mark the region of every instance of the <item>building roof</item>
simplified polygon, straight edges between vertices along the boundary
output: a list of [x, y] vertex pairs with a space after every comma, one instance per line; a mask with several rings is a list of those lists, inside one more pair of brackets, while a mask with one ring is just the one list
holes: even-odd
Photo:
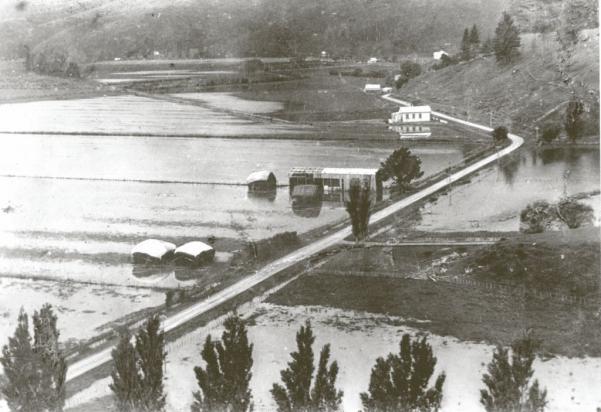
[[324, 168], [322, 174], [325, 175], [374, 175], [377, 173], [378, 169], [373, 168]]
[[269, 180], [271, 174], [272, 175], [273, 175], [275, 180], [275, 175], [271, 172], [267, 170], [260, 170], [262, 171], [257, 171], [252, 173], [247, 177], [246, 182], [248, 184], [261, 181], [265, 181]]
[[164, 241], [155, 239], [147, 239], [137, 244], [131, 251], [132, 255], [135, 254], [141, 254], [149, 256], [160, 259], [166, 254], [175, 250], [176, 248], [174, 244], [169, 242]]
[[184, 254], [189, 256], [196, 257], [205, 252], [213, 250], [211, 246], [199, 241], [191, 241], [175, 249], [175, 254]]
[[320, 178], [326, 178], [333, 175], [374, 175], [378, 169], [374, 168], [332, 168], [310, 167], [293, 167], [289, 172], [289, 176], [292, 176], [302, 174], [311, 174], [315, 177]]
[[401, 106], [398, 111], [397, 113], [416, 113], [431, 112], [431, 107], [429, 106]]
[[364, 89], [365, 90], [381, 90], [381, 85], [379, 84], [365, 84]]

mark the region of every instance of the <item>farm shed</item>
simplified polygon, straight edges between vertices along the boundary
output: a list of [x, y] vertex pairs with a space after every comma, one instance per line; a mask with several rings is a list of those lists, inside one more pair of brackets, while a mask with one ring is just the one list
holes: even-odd
[[388, 121], [392, 124], [403, 123], [426, 122], [431, 121], [431, 106], [403, 106], [399, 108], [398, 112], [392, 113], [391, 119]]
[[156, 263], [162, 263], [171, 258], [176, 250], [176, 246], [172, 243], [155, 239], [147, 239], [137, 244], [132, 250], [133, 261], [135, 264]]
[[275, 191], [277, 182], [274, 173], [266, 170], [258, 171], [252, 173], [247, 177], [246, 182], [248, 186], [248, 192], [264, 192]]
[[364, 88], [364, 92], [369, 93], [380, 93], [382, 92], [381, 85], [379, 84], [371, 84], [367, 83], [369, 84], [365, 84]]
[[290, 170], [289, 177], [290, 193], [294, 199], [294, 189], [299, 185], [313, 185], [317, 186], [326, 199], [344, 201], [348, 200], [348, 191], [351, 186], [356, 185], [361, 185], [376, 194], [376, 200], [381, 200], [382, 183], [377, 174], [378, 169], [364, 168], [305, 168], [297, 167]]
[[192, 266], [196, 266], [207, 263], [212, 262], [216, 251], [210, 246], [200, 241], [192, 241], [176, 248], [174, 254], [175, 262], [179, 264]]

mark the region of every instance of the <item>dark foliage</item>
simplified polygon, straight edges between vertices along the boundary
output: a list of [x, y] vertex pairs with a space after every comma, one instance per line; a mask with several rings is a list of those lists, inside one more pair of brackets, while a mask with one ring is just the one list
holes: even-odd
[[168, 290], [165, 294], [165, 306], [168, 308], [172, 306], [174, 300], [174, 296], [175, 294], [173, 290]]
[[545, 201], [537, 201], [530, 204], [520, 212], [520, 230], [525, 233], [542, 233], [552, 224], [555, 218], [555, 214], [551, 205]]
[[433, 70], [439, 70], [444, 68], [458, 63], [457, 59], [455, 57], [451, 57], [445, 54], [444, 53], [441, 57], [440, 62], [435, 64], [432, 66]]
[[414, 155], [412, 155], [410, 150], [404, 147], [395, 150], [385, 161], [381, 163], [378, 173], [382, 181], [386, 181], [390, 179], [394, 179], [395, 185], [397, 190], [402, 192], [409, 189], [411, 181], [420, 177], [423, 176], [423, 171], [421, 171], [421, 159]]
[[520, 53], [519, 50], [521, 44], [519, 28], [514, 23], [512, 18], [508, 13], [504, 12], [502, 17], [495, 31], [494, 46], [494, 50], [497, 62], [500, 64], [509, 64], [513, 62], [518, 58]]
[[550, 123], [545, 123], [542, 127], [541, 138], [544, 142], [549, 143], [558, 138], [560, 134], [561, 130], [561, 125], [553, 122], [548, 122]]
[[476, 25], [474, 24], [470, 32], [469, 40], [471, 47], [473, 51], [477, 51], [480, 43], [480, 38], [478, 29]]
[[533, 373], [532, 365], [535, 358], [535, 351], [538, 345], [529, 335], [514, 342], [511, 346], [511, 362], [508, 350], [498, 346], [494, 352], [492, 361], [488, 365], [488, 372], [482, 376], [486, 388], [481, 390], [481, 402], [488, 412], [506, 412], [510, 411], [521, 412], [543, 412], [546, 405], [546, 390], [540, 390], [537, 379], [530, 383]]
[[120, 412], [128, 412], [138, 410], [139, 398], [141, 390], [140, 386], [141, 378], [138, 371], [137, 358], [135, 349], [131, 342], [131, 337], [127, 332], [121, 335], [118, 345], [112, 350], [113, 368], [111, 375], [113, 381], [109, 386], [115, 396], [117, 408]]
[[159, 412], [165, 409], [165, 397], [163, 385], [163, 369], [166, 356], [164, 332], [160, 332], [160, 320], [157, 314], [148, 319], [136, 335], [134, 344], [129, 333], [123, 333], [116, 348], [112, 352], [113, 363], [112, 382], [109, 386], [115, 396], [118, 410], [122, 412]]
[[140, 385], [141, 391], [140, 395], [141, 407], [142, 411], [156, 412], [164, 410], [165, 404], [165, 397], [163, 385], [163, 369], [166, 356], [165, 347], [165, 335], [160, 329], [160, 320], [158, 315], [154, 315], [146, 321], [144, 325], [137, 333], [135, 347], [138, 357], [138, 361], [140, 373]]
[[5, 379], [0, 386], [0, 390], [10, 409], [15, 411], [32, 412], [43, 410], [50, 411], [62, 411], [65, 403], [65, 380], [67, 368], [65, 359], [58, 347], [59, 332], [56, 325], [57, 319], [50, 305], [46, 304], [38, 311], [34, 312], [33, 320], [34, 326], [34, 334], [33, 343], [30, 335], [28, 317], [22, 309], [19, 314], [17, 327], [13, 336], [9, 338], [8, 344], [3, 347], [0, 362], [4, 370]]
[[446, 377], [443, 371], [437, 378], [433, 387], [427, 388], [428, 382], [433, 374], [437, 359], [433, 355], [432, 348], [427, 342], [426, 337], [412, 341], [409, 335], [404, 334], [400, 343], [400, 354], [389, 354], [387, 358], [378, 358], [375, 365], [372, 369], [368, 392], [360, 394], [365, 412], [391, 412], [395, 411], [406, 412], [415, 411], [426, 412], [439, 410], [442, 399], [442, 393], [444, 382]]
[[567, 228], [574, 229], [584, 226], [589, 226], [593, 225], [594, 217], [593, 207], [569, 198], [560, 200], [556, 207], [557, 218], [569, 227]]
[[367, 237], [371, 203], [369, 190], [365, 187], [357, 185], [351, 185], [349, 192], [349, 201], [344, 204], [351, 220], [353, 236], [357, 242]]
[[251, 375], [253, 345], [249, 343], [245, 323], [240, 317], [233, 315], [226, 319], [221, 341], [213, 341], [209, 334], [202, 349], [201, 355], [206, 364], [206, 368], [195, 367], [194, 370], [200, 390], [194, 393], [194, 402], [191, 409], [193, 412], [210, 411], [244, 412], [252, 409], [252, 398], [249, 386]]
[[403, 61], [400, 65], [400, 74], [405, 77], [409, 79], [419, 76], [422, 72], [422, 68], [421, 67], [418, 63], [407, 60]]
[[508, 132], [507, 128], [503, 126], [499, 126], [492, 131], [491, 134], [495, 143], [501, 142], [507, 139], [508, 137]]
[[564, 127], [569, 138], [573, 141], [581, 135], [584, 126], [581, 117], [584, 112], [584, 106], [582, 102], [577, 100], [571, 100], [568, 104], [565, 114], [565, 118]]
[[560, 200], [557, 204], [550, 204], [545, 201], [537, 201], [530, 204], [520, 213], [520, 230], [525, 233], [539, 233], [543, 232], [551, 227], [564, 224], [571, 229], [575, 229], [584, 226], [589, 226], [593, 224], [594, 218], [593, 210], [590, 206], [571, 198], [565, 198]]
[[462, 39], [460, 48], [461, 50], [461, 60], [465, 60], [466, 61], [470, 59], [472, 57], [471, 52], [470, 33], [468, 28], [465, 28]]
[[338, 372], [338, 366], [336, 361], [332, 362], [328, 368], [330, 349], [329, 345], [324, 345], [321, 352], [313, 388], [311, 389], [314, 367], [313, 363], [314, 359], [312, 345], [315, 339], [309, 321], [300, 329], [296, 336], [297, 351], [291, 353], [292, 360], [288, 364], [288, 368], [281, 371], [281, 377], [283, 385], [274, 384], [271, 391], [273, 397], [277, 405], [278, 412], [306, 411], [318, 412], [335, 411], [339, 409], [343, 394], [342, 391], [337, 390], [335, 385]]

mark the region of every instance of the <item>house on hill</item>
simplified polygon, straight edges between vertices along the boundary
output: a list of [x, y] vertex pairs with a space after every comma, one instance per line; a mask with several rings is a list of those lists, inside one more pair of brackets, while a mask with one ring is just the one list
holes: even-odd
[[367, 93], [381, 93], [382, 91], [381, 85], [379, 84], [365, 84], [364, 88], [364, 92]]
[[431, 106], [401, 106], [398, 112], [392, 113], [391, 119], [388, 120], [390, 124], [408, 123], [419, 122], [431, 122]]
[[442, 50], [437, 51], [433, 52], [433, 59], [438, 61], [442, 59], [443, 55], [448, 57], [449, 55], [446, 51]]

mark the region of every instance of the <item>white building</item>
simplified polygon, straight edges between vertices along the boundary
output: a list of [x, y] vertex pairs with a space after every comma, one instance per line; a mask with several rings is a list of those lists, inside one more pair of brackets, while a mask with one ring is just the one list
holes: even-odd
[[402, 123], [421, 122], [427, 122], [431, 121], [431, 106], [401, 106], [398, 112], [392, 113], [391, 120], [390, 118], [389, 123], [394, 124]]
[[439, 50], [434, 52], [433, 55], [434, 60], [441, 60], [442, 56], [444, 55], [449, 56], [449, 54], [443, 50]]
[[368, 59], [367, 63], [370, 64], [374, 64], [378, 62], [379, 61], [378, 58], [374, 57], [372, 57]]
[[364, 92], [369, 93], [381, 93], [382, 91], [381, 85], [379, 84], [365, 84], [364, 91]]

